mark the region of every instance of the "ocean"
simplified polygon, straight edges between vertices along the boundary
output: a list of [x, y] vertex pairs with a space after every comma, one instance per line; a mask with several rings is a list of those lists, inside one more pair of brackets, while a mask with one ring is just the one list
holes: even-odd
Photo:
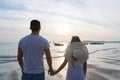
[[[91, 44], [86, 45], [89, 51], [89, 58], [87, 64], [88, 62], [88, 67], [87, 71], [86, 80], [120, 80], [120, 43], [104, 43], [106, 44], [98, 45], [89, 45]], [[18, 66], [16, 55], [17, 57], [17, 43], [0, 43], [0, 80], [20, 80], [21, 76], [21, 73], [19, 65]], [[64, 59], [63, 55], [64, 56], [65, 49], [67, 45], [66, 43], [64, 46], [54, 46], [54, 45], [51, 41], [50, 46], [51, 44], [51, 52], [53, 63], [53, 68], [56, 70], [60, 65], [63, 61]], [[48, 68], [45, 57], [44, 55], [45, 69], [46, 73], [46, 80], [65, 80], [67, 68], [67, 65], [61, 72], [54, 76], [49, 76], [47, 73]]]

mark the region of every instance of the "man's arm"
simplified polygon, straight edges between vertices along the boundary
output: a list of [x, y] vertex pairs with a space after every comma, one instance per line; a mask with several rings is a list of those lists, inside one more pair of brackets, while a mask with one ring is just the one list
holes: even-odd
[[46, 50], [45, 48], [46, 60], [47, 58], [47, 63], [49, 67], [48, 74], [50, 73], [50, 76], [53, 71], [52, 64], [52, 60], [50, 52], [50, 49], [48, 47]]
[[21, 49], [22, 48], [18, 48], [18, 52], [17, 59], [22, 71], [23, 71], [23, 53]]
[[84, 74], [86, 75], [87, 67], [87, 60], [83, 65]]

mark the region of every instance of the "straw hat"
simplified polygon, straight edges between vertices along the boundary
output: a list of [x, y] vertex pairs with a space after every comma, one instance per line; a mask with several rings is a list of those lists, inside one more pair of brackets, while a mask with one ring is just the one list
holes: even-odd
[[86, 47], [87, 46], [85, 46], [80, 42], [72, 42], [67, 48], [65, 54], [65, 56], [67, 60], [73, 62], [77, 62], [77, 64], [82, 64], [86, 62], [88, 58], [88, 51]]

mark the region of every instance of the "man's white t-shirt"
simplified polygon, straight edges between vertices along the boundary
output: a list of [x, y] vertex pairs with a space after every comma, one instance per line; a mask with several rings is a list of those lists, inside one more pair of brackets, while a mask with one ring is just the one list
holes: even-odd
[[41, 36], [39, 35], [29, 35], [21, 39], [18, 45], [20, 49], [21, 48], [22, 49], [24, 60], [23, 72], [26, 73], [32, 73], [32, 74], [36, 73], [40, 73], [44, 72], [44, 68], [43, 57], [44, 51], [45, 49], [50, 47], [50, 46], [47, 40]]

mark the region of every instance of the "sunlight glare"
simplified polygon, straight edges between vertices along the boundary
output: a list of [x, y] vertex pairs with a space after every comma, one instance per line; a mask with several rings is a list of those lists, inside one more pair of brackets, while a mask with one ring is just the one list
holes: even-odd
[[61, 25], [56, 28], [56, 32], [62, 35], [67, 35], [70, 31], [70, 26], [66, 25], [68, 24], [65, 24]]

